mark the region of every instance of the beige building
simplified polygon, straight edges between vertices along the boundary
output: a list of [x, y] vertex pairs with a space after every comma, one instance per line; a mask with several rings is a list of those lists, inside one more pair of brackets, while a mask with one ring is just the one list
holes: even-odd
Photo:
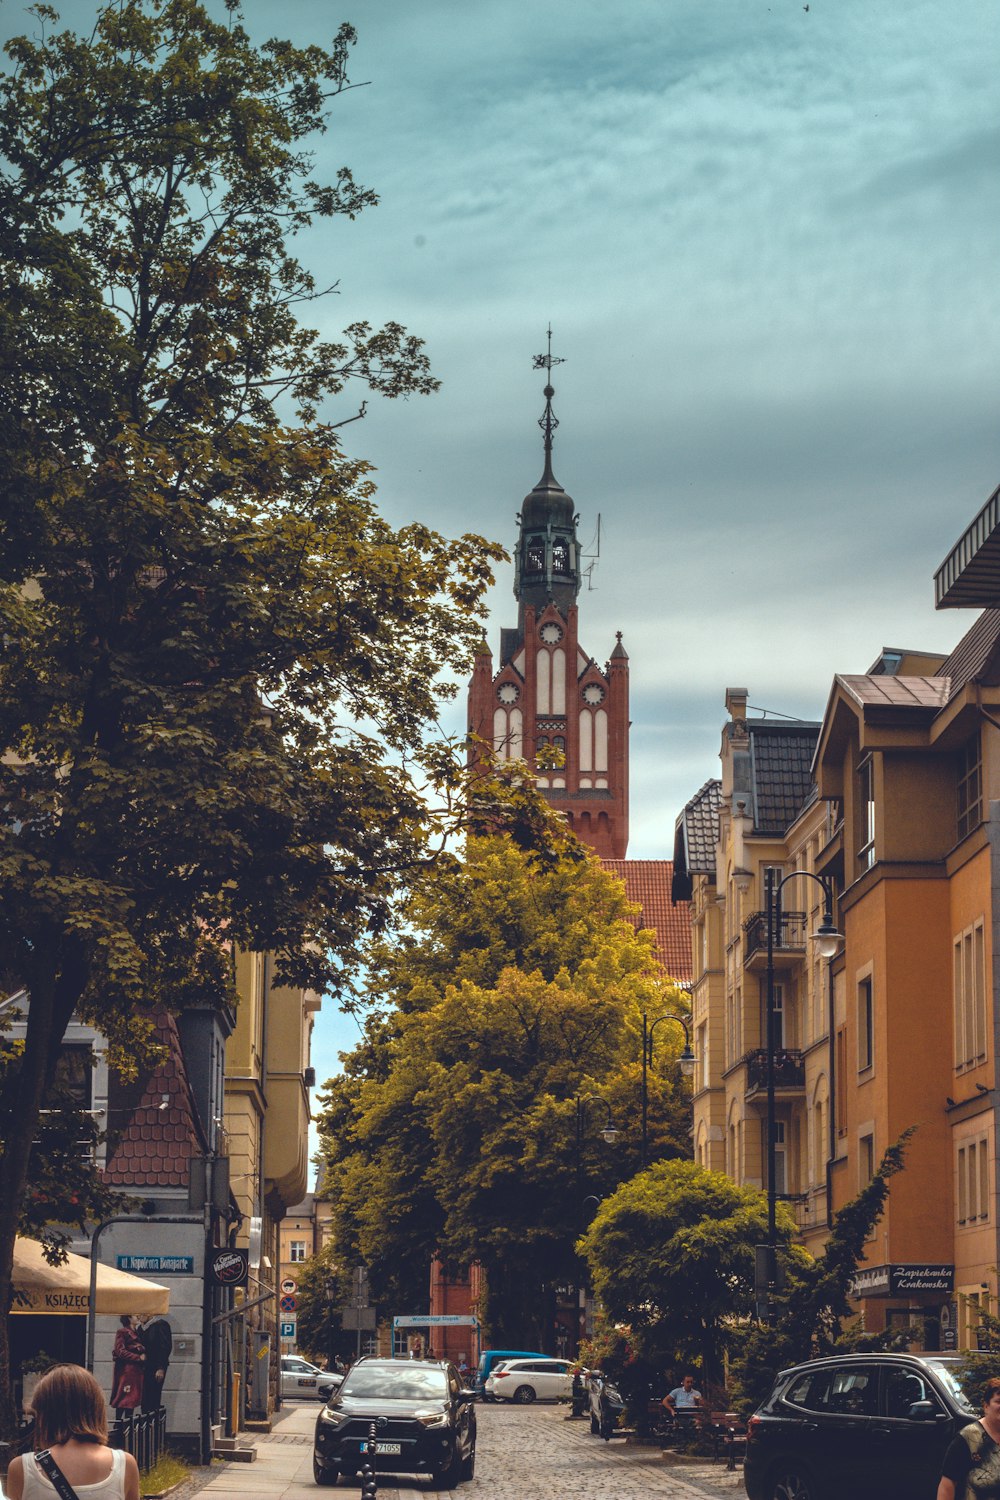
[[308, 1177], [309, 1092], [313, 1079], [309, 1062], [312, 1027], [322, 1001], [311, 991], [273, 984], [271, 956], [241, 952], [236, 959], [236, 980], [239, 997], [235, 1029], [226, 1046], [225, 1081], [225, 1133], [230, 1163], [230, 1188], [243, 1217], [236, 1243], [254, 1249], [250, 1229], [260, 1223], [260, 1256], [258, 1270], [252, 1270], [246, 1300], [267, 1295], [267, 1300], [248, 1313], [246, 1332], [252, 1344], [249, 1354], [244, 1350], [244, 1364], [252, 1366], [254, 1335], [270, 1334], [272, 1394], [276, 1388], [278, 1353], [289, 1340], [280, 1340], [281, 1227], [290, 1210], [305, 1199]]
[[674, 898], [691, 900], [692, 944], [692, 1026], [696, 1068], [693, 1084], [693, 1135], [695, 1160], [749, 1186], [766, 1187], [767, 1015], [767, 872], [770, 867], [775, 888], [781, 880], [781, 919], [774, 946], [776, 1042], [776, 1114], [775, 1179], [778, 1197], [792, 1205], [805, 1244], [815, 1251], [825, 1241], [828, 1225], [827, 1161], [830, 1154], [831, 974], [809, 937], [821, 921], [825, 895], [813, 875], [817, 856], [829, 839], [829, 810], [817, 800], [810, 770], [820, 725], [781, 717], [748, 717], [746, 689], [730, 689], [725, 698], [730, 717], [721, 737], [720, 777], [705, 784], [678, 817], [674, 855]]

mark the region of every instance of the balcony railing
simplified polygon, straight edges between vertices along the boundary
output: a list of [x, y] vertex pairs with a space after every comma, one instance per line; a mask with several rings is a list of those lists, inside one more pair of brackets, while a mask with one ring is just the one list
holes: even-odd
[[[803, 1090], [805, 1086], [805, 1066], [802, 1052], [796, 1049], [777, 1048], [774, 1055], [774, 1077], [776, 1090]], [[743, 1060], [746, 1066], [746, 1094], [748, 1098], [767, 1089], [768, 1054], [766, 1049], [756, 1049], [746, 1054]]]
[[[774, 949], [775, 953], [802, 952], [806, 947], [807, 921], [805, 912], [782, 911], [776, 921], [774, 939]], [[767, 954], [768, 912], [758, 911], [750, 915], [743, 923], [745, 961], [749, 961], [755, 954]]]

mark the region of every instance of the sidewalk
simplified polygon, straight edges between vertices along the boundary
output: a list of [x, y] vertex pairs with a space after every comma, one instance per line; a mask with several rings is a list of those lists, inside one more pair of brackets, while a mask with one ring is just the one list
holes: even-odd
[[319, 1493], [313, 1479], [312, 1466], [313, 1433], [318, 1409], [316, 1403], [297, 1403], [283, 1408], [271, 1433], [255, 1439], [257, 1458], [253, 1463], [213, 1461], [207, 1480], [194, 1492], [199, 1496], [240, 1496], [244, 1500], [305, 1500], [306, 1495], [315, 1500]]

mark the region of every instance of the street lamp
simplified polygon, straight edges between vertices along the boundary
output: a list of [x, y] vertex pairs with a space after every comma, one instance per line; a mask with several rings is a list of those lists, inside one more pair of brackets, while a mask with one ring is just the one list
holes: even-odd
[[696, 1059], [691, 1047], [688, 1020], [678, 1013], [666, 1012], [657, 1017], [651, 1022], [647, 1022], [647, 1013], [642, 1013], [642, 1076], [641, 1093], [642, 1115], [642, 1166], [646, 1167], [648, 1152], [648, 1083], [647, 1074], [653, 1060], [653, 1038], [656, 1027], [663, 1021], [672, 1020], [683, 1028], [685, 1040], [684, 1050], [677, 1059], [682, 1076], [689, 1077], [693, 1074]]
[[[593, 1093], [575, 1096], [575, 1153], [576, 1201], [581, 1202], [582, 1174], [582, 1155], [587, 1116], [587, 1106], [595, 1102], [601, 1105], [605, 1111], [604, 1124], [599, 1133], [606, 1144], [615, 1144], [620, 1133], [614, 1124], [609, 1103], [602, 1097]], [[577, 1320], [576, 1335], [577, 1348], [585, 1330], [585, 1314], [578, 1260], [577, 1259], [576, 1304], [575, 1315]], [[582, 1203], [584, 1210], [592, 1202], [599, 1206], [600, 1199], [595, 1195], [589, 1195]]]
[[765, 889], [767, 949], [766, 970], [766, 1051], [767, 1109], [766, 1113], [768, 1234], [766, 1247], [766, 1290], [764, 1298], [768, 1319], [770, 1315], [770, 1294], [776, 1279], [776, 1134], [775, 1079], [776, 1027], [774, 950], [781, 926], [781, 891], [789, 881], [802, 877], [812, 880], [821, 887], [824, 897], [824, 911], [814, 937], [821, 957], [830, 960], [836, 955], [842, 936], [835, 927], [832, 916], [834, 893], [832, 881], [806, 870], [794, 871], [778, 880], [776, 868], [770, 866], [766, 870]]

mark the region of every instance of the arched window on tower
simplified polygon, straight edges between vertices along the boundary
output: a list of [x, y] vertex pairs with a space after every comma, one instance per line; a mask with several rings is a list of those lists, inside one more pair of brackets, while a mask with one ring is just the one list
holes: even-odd
[[526, 571], [540, 573], [544, 572], [544, 564], [545, 552], [543, 539], [539, 536], [532, 536], [528, 542], [525, 561]]
[[557, 539], [553, 545], [552, 555], [554, 572], [569, 573], [569, 550], [567, 542], [563, 539]]

